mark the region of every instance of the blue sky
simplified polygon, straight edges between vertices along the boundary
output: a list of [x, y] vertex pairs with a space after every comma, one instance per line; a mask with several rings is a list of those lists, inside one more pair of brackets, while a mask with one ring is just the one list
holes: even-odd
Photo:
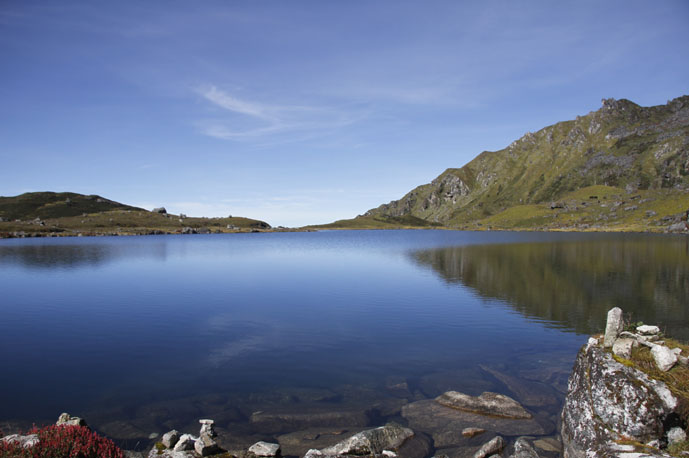
[[164, 205], [170, 212], [199, 216], [241, 215], [262, 219], [273, 225], [297, 226], [349, 218], [401, 196], [414, 187], [432, 180], [448, 167], [461, 167], [482, 151], [501, 149], [525, 133], [599, 109], [601, 97], [627, 98], [642, 105], [656, 105], [689, 92], [689, 1], [416, 1], [143, 1], [1, 1], [0, 5], [0, 196], [47, 190], [99, 194], [118, 201], [150, 208]]

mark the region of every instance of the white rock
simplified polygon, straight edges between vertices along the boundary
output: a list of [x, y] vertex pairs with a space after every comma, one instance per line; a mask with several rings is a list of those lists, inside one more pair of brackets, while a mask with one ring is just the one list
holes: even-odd
[[398, 456], [395, 452], [387, 450], [384, 450], [382, 453], [383, 455], [391, 458], [395, 458]]
[[687, 440], [687, 435], [685, 431], [679, 427], [673, 427], [667, 434], [668, 438], [668, 442], [670, 445], [675, 443], [682, 442]]
[[164, 434], [161, 441], [166, 448], [172, 448], [176, 445], [180, 438], [180, 436], [179, 432], [175, 430], [172, 430]]
[[16, 443], [20, 445], [25, 449], [30, 448], [37, 444], [39, 441], [38, 434], [33, 434], [25, 435], [13, 434], [0, 439], [1, 442], [12, 443]]
[[632, 348], [638, 344], [636, 340], [628, 338], [619, 338], [613, 343], [612, 350], [614, 354], [622, 358], [629, 359], [631, 358]]
[[668, 371], [678, 362], [678, 357], [676, 353], [672, 351], [667, 347], [660, 345], [655, 345], [651, 350], [651, 352], [656, 364], [661, 371]]
[[281, 447], [277, 444], [260, 441], [251, 446], [248, 451], [258, 456], [267, 457], [272, 457], [278, 455]]
[[623, 329], [622, 309], [615, 307], [608, 312], [607, 316], [606, 329], [604, 339], [604, 347], [608, 348], [612, 347], [614, 342], [617, 338], [620, 333]]
[[201, 425], [200, 436], [206, 435], [212, 438], [218, 436], [214, 429], [214, 420], [210, 419], [202, 419], [198, 421]]
[[474, 454], [474, 458], [485, 458], [501, 451], [505, 446], [505, 441], [501, 436], [497, 436], [486, 443]]
[[195, 443], [198, 439], [190, 434], [183, 434], [176, 443], [174, 447], [174, 451], [182, 451], [195, 449], [194, 448]]
[[637, 332], [643, 335], [655, 335], [659, 334], [660, 330], [659, 327], [655, 326], [647, 325], [641, 325], [643, 326], [638, 326], [636, 329]]

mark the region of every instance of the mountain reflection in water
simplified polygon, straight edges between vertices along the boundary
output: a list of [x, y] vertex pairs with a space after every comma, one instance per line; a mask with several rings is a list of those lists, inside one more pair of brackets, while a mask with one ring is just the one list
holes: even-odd
[[608, 309], [617, 306], [621, 307], [631, 320], [659, 325], [668, 334], [684, 340], [689, 339], [689, 239], [682, 237], [665, 237], [629, 236], [612, 239], [565, 241], [555, 242], [459, 246], [415, 251], [410, 255], [419, 265], [431, 268], [448, 283], [462, 284], [472, 289], [482, 297], [504, 300], [526, 317], [544, 320], [553, 325], [585, 334], [600, 332]]

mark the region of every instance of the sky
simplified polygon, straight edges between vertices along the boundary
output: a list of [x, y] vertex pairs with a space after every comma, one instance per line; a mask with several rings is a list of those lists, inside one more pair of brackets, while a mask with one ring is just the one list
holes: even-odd
[[627, 98], [643, 106], [658, 105], [689, 92], [689, 1], [445, 1], [361, 0], [85, 1], [0, 0], [0, 195], [9, 196], [31, 191], [66, 191], [98, 195], [127, 204], [196, 216], [245, 216], [288, 227], [322, 223], [355, 216], [394, 199], [431, 180], [450, 167], [461, 167], [484, 150], [500, 150], [526, 133], [599, 109], [602, 98]]

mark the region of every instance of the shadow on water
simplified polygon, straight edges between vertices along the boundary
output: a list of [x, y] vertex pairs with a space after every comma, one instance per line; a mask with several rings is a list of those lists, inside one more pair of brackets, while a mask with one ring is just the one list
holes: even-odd
[[450, 284], [460, 284], [470, 288], [482, 297], [502, 299], [526, 317], [546, 321], [549, 325], [585, 334], [600, 332], [607, 312], [612, 307], [619, 306], [635, 321], [658, 324], [669, 334], [683, 340], [689, 340], [689, 238], [671, 237], [628, 236], [611, 239], [567, 241], [543, 243], [523, 243], [503, 245], [473, 245], [415, 251], [410, 255], [416, 263], [432, 270]]

